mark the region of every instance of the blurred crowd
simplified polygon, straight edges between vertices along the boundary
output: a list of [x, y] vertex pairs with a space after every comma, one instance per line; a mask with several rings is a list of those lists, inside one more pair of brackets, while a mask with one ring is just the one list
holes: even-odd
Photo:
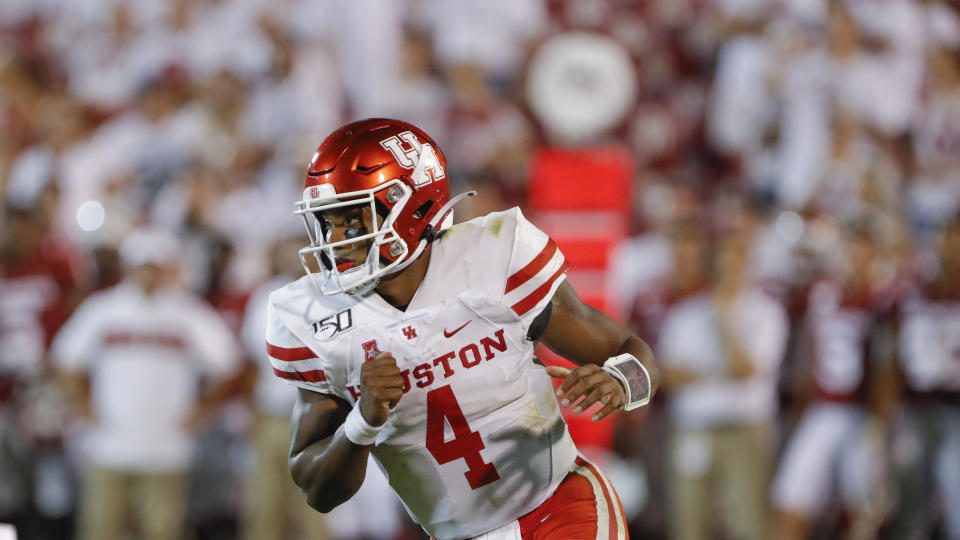
[[663, 390], [644, 414], [620, 415], [605, 465], [624, 500], [634, 538], [960, 538], [960, 215], [960, 6], [953, 0], [174, 0], [8, 0], [0, 8], [0, 520], [15, 523], [26, 538], [106, 538], [134, 522], [144, 538], [287, 538], [381, 539], [420, 538], [374, 469], [361, 502], [323, 519], [306, 509], [284, 469], [292, 391], [273, 378], [263, 350], [264, 294], [301, 271], [295, 250], [306, 242], [293, 211], [308, 158], [327, 132], [358, 117], [385, 116], [409, 120], [432, 135], [447, 155], [454, 191], [479, 190], [458, 220], [527, 202], [528, 165], [539, 148], [571, 143], [552, 131], [527, 89], [528, 69], [539, 47], [569, 33], [602, 34], [629, 57], [637, 91], [622, 119], [577, 145], [628, 148], [635, 164], [633, 236], [609, 254], [606, 307], [652, 345], [666, 377]]

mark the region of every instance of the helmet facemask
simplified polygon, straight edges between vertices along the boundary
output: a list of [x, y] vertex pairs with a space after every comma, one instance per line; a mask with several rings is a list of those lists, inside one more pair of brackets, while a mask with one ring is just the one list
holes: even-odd
[[[444, 229], [452, 225], [452, 205], [474, 192], [450, 198], [445, 158], [428, 135], [418, 128], [402, 121], [380, 118], [371, 118], [347, 124], [329, 135], [317, 149], [308, 166], [302, 199], [297, 205], [297, 214], [303, 216], [311, 244], [300, 251], [301, 261], [319, 292], [324, 295], [343, 293], [364, 295], [374, 289], [383, 277], [398, 273], [419, 258]], [[367, 223], [348, 234], [340, 234], [353, 226], [345, 222], [344, 209], [360, 209]], [[334, 211], [334, 237], [328, 236], [329, 223], [324, 215]], [[350, 261], [337, 261], [337, 253]]]
[[[394, 228], [396, 221], [409, 201], [412, 193], [411, 189], [397, 178], [370, 190], [356, 191], [338, 195], [332, 185], [325, 184], [306, 189], [295, 213], [303, 217], [311, 244], [299, 251], [301, 262], [317, 289], [325, 296], [343, 292], [362, 295], [372, 290], [383, 276], [401, 270], [411, 249]], [[333, 216], [356, 220], [356, 214], [350, 214], [353, 209], [359, 210], [360, 222], [337, 224], [348, 227], [343, 239], [331, 242]], [[366, 246], [366, 259], [362, 262], [343, 259], [344, 253]], [[377, 211], [378, 204], [383, 208], [383, 202], [378, 199], [378, 194], [392, 204], [385, 217]], [[306, 257], [313, 257], [320, 269], [319, 277]]]

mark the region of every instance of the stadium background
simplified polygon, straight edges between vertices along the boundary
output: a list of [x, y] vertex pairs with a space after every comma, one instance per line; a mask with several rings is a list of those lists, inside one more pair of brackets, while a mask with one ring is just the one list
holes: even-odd
[[[184, 285], [206, 298], [238, 334], [251, 292], [271, 277], [271, 254], [303, 231], [292, 213], [308, 158], [325, 135], [347, 121], [370, 116], [400, 117], [432, 133], [447, 155], [453, 193], [475, 188], [481, 195], [458, 209], [458, 221], [518, 204], [559, 241], [573, 264], [569, 279], [587, 300], [631, 325], [657, 349], [659, 326], [676, 303], [712, 286], [712, 265], [701, 264], [715, 239], [731, 231], [747, 238], [747, 277], [781, 305], [790, 323], [777, 361], [774, 468], [796, 423], [806, 359], [799, 344], [806, 316], [804, 296], [815, 279], [845, 272], [849, 262], [841, 240], [853, 223], [876, 243], [880, 252], [872, 272], [892, 291], [936, 268], [936, 231], [957, 212], [960, 195], [960, 9], [949, 0], [417, 0], [379, 1], [133, 0], [9, 0], [0, 5], [0, 187], [3, 196], [1, 268], [15, 264], [10, 253], [44, 254], [36, 272], [51, 284], [35, 292], [0, 272], [0, 521], [17, 523], [24, 538], [69, 538], [83, 486], [83, 430], [46, 351], [59, 326], [83, 298], [122, 279], [117, 249], [132, 230], [146, 225], [174, 233], [182, 245], [178, 262]], [[200, 428], [189, 502], [187, 538], [230, 538], [241, 534], [254, 459], [258, 351], [246, 350], [243, 369], [218, 413]], [[576, 426], [580, 440], [608, 468], [624, 499], [634, 539], [667, 536], [668, 390], [646, 412], [596, 426]], [[820, 537], [831, 537], [846, 517], [834, 501], [818, 522]], [[939, 497], [930, 493], [929, 531], [940, 531]], [[880, 520], [882, 531], [896, 518], [890, 510]], [[877, 482], [893, 486], [892, 472]]]

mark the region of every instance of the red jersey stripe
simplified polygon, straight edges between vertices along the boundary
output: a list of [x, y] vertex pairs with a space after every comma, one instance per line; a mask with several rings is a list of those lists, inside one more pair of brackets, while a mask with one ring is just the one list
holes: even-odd
[[612, 539], [619, 538], [619, 527], [617, 521], [616, 511], [613, 504], [620, 504], [611, 497], [601, 474], [593, 464], [577, 456], [576, 464], [587, 468], [596, 478], [602, 490], [606, 503], [608, 511], [608, 519], [609, 525], [608, 538]]
[[552, 285], [569, 266], [569, 264], [565, 259], [560, 268], [544, 283], [526, 297], [514, 304], [511, 308], [517, 315], [522, 316], [539, 303], [549, 292]]
[[273, 345], [268, 342], [266, 344], [266, 349], [269, 356], [277, 360], [284, 361], [297, 361], [315, 358], [318, 356], [307, 347], [293, 348], [285, 348]]
[[274, 372], [277, 376], [282, 378], [304, 382], [321, 382], [326, 381], [325, 373], [321, 370], [315, 370], [300, 372], [288, 372], [279, 370], [274, 367]]
[[507, 280], [504, 295], [518, 287], [530, 279], [542, 270], [552, 258], [557, 249], [557, 245], [553, 239], [549, 238], [547, 244], [536, 257], [521, 269], [510, 276]]

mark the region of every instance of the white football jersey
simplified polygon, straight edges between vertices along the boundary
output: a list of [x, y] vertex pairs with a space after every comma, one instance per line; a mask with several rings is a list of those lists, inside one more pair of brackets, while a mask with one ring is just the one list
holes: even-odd
[[552, 239], [528, 222], [516, 207], [455, 225], [433, 244], [430, 264], [424, 279], [405, 312], [392, 307], [376, 294], [321, 296], [306, 276], [271, 294], [268, 309], [267, 346], [276, 375], [305, 389], [339, 397], [355, 405], [359, 399], [361, 364], [381, 352], [392, 352], [402, 373], [405, 393], [379, 436], [373, 453], [412, 517], [431, 535], [441, 540], [475, 536], [501, 526], [536, 508], [549, 496], [573, 465], [577, 453], [561, 415], [548, 374], [533, 361], [534, 343], [526, 339], [531, 322], [543, 311], [563, 279], [568, 264]]

